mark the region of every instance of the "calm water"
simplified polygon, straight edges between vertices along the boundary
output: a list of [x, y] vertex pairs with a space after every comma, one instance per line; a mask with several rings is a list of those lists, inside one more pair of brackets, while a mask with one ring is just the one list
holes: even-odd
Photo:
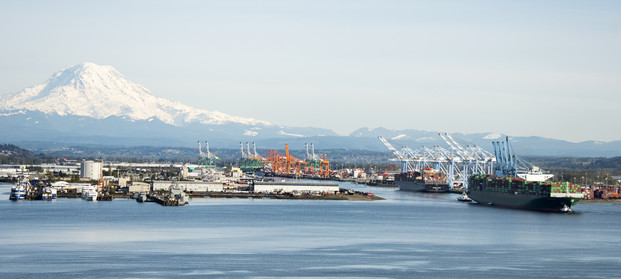
[[154, 203], [138, 203], [132, 200], [118, 200], [95, 203], [77, 199], [60, 199], [49, 202], [37, 201], [11, 202], [8, 198], [11, 185], [0, 183], [0, 277], [92, 278], [120, 277], [127, 278], [211, 277], [254, 278], [276, 277], [435, 278], [457, 277], [466, 278], [603, 278], [620, 277], [621, 263], [621, 204], [577, 204], [572, 214], [546, 213], [496, 208], [458, 202], [455, 194], [433, 194], [413, 193], [341, 183], [341, 187], [372, 192], [384, 197], [385, 201], [304, 201], [253, 199], [193, 199], [186, 207], [164, 207]]

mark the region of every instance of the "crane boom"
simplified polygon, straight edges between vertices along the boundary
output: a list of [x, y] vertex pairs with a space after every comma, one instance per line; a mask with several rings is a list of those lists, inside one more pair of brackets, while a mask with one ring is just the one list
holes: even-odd
[[382, 136], [378, 136], [378, 137], [387, 148], [393, 152], [393, 153], [397, 158], [397, 160], [401, 162], [401, 172], [403, 173], [407, 172], [414, 171], [414, 169], [409, 162], [413, 160], [412, 159], [402, 152], [398, 150], [384, 138]]
[[395, 156], [400, 160], [405, 160], [406, 156], [395, 148], [384, 138], [382, 136], [378, 136], [378, 137], [387, 148], [392, 151]]
[[466, 159], [466, 160], [470, 157], [467, 153], [463, 147], [456, 142], [453, 137], [449, 135], [445, 133], [445, 134], [440, 133], [441, 138], [448, 144], [450, 148], [454, 150], [458, 155], [462, 157], [462, 159]]

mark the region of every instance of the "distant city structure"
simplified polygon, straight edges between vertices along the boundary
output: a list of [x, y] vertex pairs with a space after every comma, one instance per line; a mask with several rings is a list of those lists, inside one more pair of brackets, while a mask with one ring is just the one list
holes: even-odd
[[101, 161], [84, 161], [81, 163], [80, 172], [80, 178], [88, 178], [94, 180], [98, 180], [102, 178], [103, 176], [102, 171], [103, 173], [103, 162]]

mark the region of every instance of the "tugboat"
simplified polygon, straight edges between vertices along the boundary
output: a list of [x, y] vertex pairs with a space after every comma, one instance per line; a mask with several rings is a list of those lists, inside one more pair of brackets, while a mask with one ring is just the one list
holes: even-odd
[[470, 202], [473, 200], [469, 197], [468, 196], [466, 192], [463, 192], [463, 195], [457, 198], [458, 201], [466, 202]]

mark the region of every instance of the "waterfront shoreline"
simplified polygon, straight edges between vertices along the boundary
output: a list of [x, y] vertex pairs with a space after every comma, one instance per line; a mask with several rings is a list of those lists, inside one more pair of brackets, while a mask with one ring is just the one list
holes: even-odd
[[621, 199], [583, 199], [578, 203], [620, 203], [621, 205]]
[[272, 194], [250, 193], [226, 193], [214, 192], [212, 193], [187, 193], [189, 197], [194, 198], [259, 198], [282, 199], [307, 200], [344, 200], [363, 201], [384, 200], [384, 198], [371, 194], [359, 192], [350, 193], [344, 193], [321, 195], [311, 195], [303, 194], [299, 195], [289, 194]]
[[[383, 198], [373, 194], [361, 192], [356, 192], [350, 193], [346, 192], [342, 192], [335, 194], [317, 195], [299, 194], [301, 195], [287, 194], [274, 194], [252, 193], [213, 192], [190, 192], [186, 194], [191, 198], [260, 198], [279, 199], [302, 200], [339, 200], [364, 201], [385, 200]], [[115, 199], [132, 199], [131, 194], [116, 193], [108, 196], [110, 199], [98, 199], [101, 201], [109, 201]], [[62, 193], [58, 192], [58, 198], [81, 198], [80, 194], [70, 193]]]

